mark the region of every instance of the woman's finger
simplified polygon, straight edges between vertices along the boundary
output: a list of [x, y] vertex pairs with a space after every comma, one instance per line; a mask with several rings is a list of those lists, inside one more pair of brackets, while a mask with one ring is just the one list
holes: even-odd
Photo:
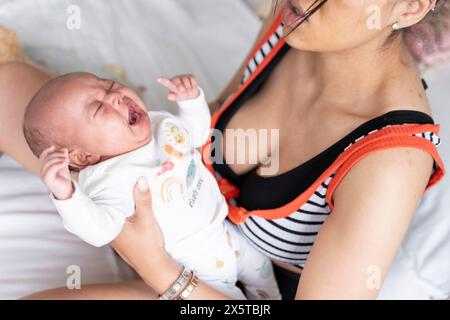
[[140, 177], [137, 182], [134, 188], [133, 194], [135, 203], [135, 215], [138, 216], [143, 212], [147, 213], [152, 210], [152, 201], [150, 189], [147, 179], [144, 177]]

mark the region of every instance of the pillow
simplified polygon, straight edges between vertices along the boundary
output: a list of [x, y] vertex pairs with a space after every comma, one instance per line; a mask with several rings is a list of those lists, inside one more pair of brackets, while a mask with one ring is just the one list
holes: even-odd
[[0, 25], [0, 64], [13, 61], [24, 61], [24, 56], [18, 42], [17, 35], [16, 33]]

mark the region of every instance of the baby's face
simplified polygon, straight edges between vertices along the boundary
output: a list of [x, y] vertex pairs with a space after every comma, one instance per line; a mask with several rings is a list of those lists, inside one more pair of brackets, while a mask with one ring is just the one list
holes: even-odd
[[139, 96], [131, 89], [111, 80], [100, 79], [90, 74], [80, 74], [55, 90], [63, 90], [57, 95], [61, 97], [63, 116], [66, 124], [74, 138], [75, 148], [80, 151], [99, 156], [103, 159], [123, 154], [148, 144], [152, 138], [151, 123], [145, 105]]

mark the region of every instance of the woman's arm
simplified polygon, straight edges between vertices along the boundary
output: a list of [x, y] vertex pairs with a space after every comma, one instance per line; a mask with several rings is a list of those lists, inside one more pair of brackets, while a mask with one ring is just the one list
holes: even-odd
[[335, 207], [321, 229], [302, 275], [297, 294], [297, 299], [373, 299], [377, 297], [380, 287], [406, 231], [430, 178], [433, 159], [427, 154], [419, 149], [392, 149], [372, 154], [361, 161], [349, 172], [336, 191], [334, 198]]
[[[160, 295], [167, 291], [180, 275], [182, 271], [182, 266], [175, 262], [165, 251], [163, 245], [163, 237], [157, 221], [153, 213], [150, 190], [145, 178], [140, 178], [134, 189], [134, 197], [136, 208], [135, 213], [126, 223], [118, 237], [111, 244], [119, 254], [141, 277], [150, 288]], [[204, 299], [218, 300], [231, 299], [218, 291], [201, 282], [188, 298], [197, 300]]]
[[0, 65], [0, 154], [4, 153], [9, 155], [31, 172], [37, 175], [39, 174], [39, 161], [33, 154], [29, 148], [25, 140], [22, 129], [22, 124], [24, 113], [29, 102], [33, 96], [51, 77], [42, 71], [30, 65], [22, 63], [8, 63]]
[[[160, 295], [169, 289], [182, 272], [182, 266], [176, 263], [168, 254], [162, 252], [157, 255], [152, 257], [149, 255], [142, 256], [142, 260], [138, 263], [139, 267], [135, 269], [148, 286]], [[232, 298], [227, 296], [203, 283], [201, 281], [199, 284], [188, 298], [190, 300], [231, 300]]]

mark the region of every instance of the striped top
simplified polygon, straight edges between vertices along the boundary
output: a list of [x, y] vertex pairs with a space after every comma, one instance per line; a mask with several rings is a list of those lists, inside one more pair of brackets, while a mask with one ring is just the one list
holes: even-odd
[[[400, 111], [390, 112], [367, 122], [314, 158], [285, 174], [275, 177], [265, 178], [257, 175], [256, 170], [241, 176], [236, 175], [227, 164], [214, 164], [207, 166], [216, 175], [222, 190], [230, 205], [230, 219], [237, 224], [244, 236], [259, 250], [273, 259], [284, 262], [303, 268], [320, 229], [326, 219], [333, 210], [333, 192], [353, 165], [371, 151], [386, 148], [389, 139], [389, 146], [412, 146], [424, 149], [435, 158], [435, 169], [429, 187], [438, 182], [444, 174], [443, 164], [436, 150], [441, 141], [438, 135], [439, 128], [428, 115], [415, 111]], [[241, 88], [222, 108], [213, 118], [212, 127], [222, 131], [241, 105], [259, 89], [289, 48], [282, 38], [283, 28], [279, 19], [251, 55], [242, 78]], [[216, 141], [214, 150], [205, 149], [204, 155], [211, 153], [215, 159], [221, 158], [222, 147], [220, 141]]]
[[242, 79], [241, 84], [244, 84], [257, 69], [271, 52], [273, 48], [277, 45], [282, 38], [284, 30], [281, 24], [270, 36], [258, 49], [254, 55], [250, 59], [244, 72]]
[[[265, 254], [273, 259], [292, 264], [300, 268], [303, 268], [320, 229], [322, 225], [331, 212], [331, 206], [327, 198], [328, 189], [335, 176], [334, 172], [328, 178], [324, 179], [304, 204], [289, 216], [278, 219], [271, 220], [256, 216], [250, 216], [244, 223], [237, 225], [246, 238]], [[437, 147], [440, 143], [440, 138], [432, 132], [429, 132], [416, 135], [431, 142]], [[364, 135], [363, 135], [348, 145], [347, 150], [356, 143], [369, 135], [380, 130], [376, 130]], [[258, 190], [253, 188], [254, 199], [259, 199]], [[286, 191], [282, 184], [275, 181], [271, 182], [280, 185], [280, 189]], [[237, 202], [245, 207], [245, 205], [241, 199]], [[289, 178], [295, 179], [291, 172]], [[276, 189], [276, 184], [269, 190]], [[245, 197], [241, 192], [241, 197]], [[264, 195], [262, 198], [267, 199]]]

